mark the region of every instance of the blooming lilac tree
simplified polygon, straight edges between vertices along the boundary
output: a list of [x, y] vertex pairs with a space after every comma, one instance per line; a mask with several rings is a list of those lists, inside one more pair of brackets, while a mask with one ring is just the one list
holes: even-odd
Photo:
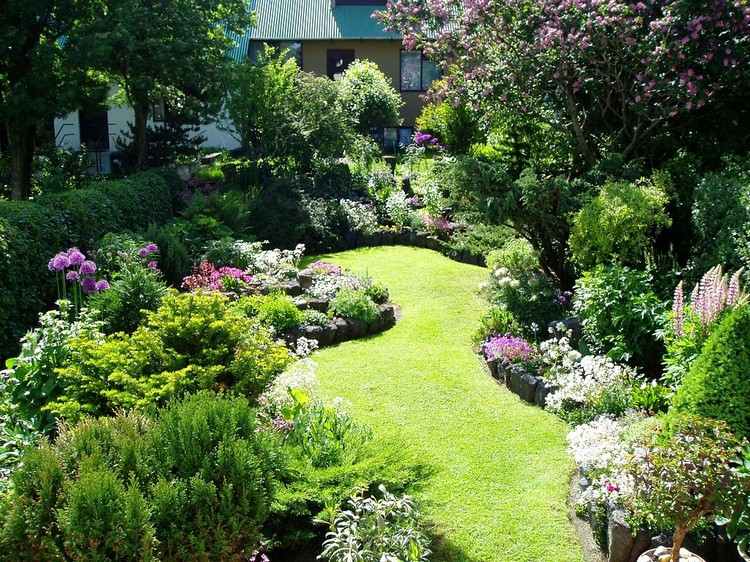
[[419, 49], [439, 63], [447, 74], [437, 95], [495, 112], [541, 116], [556, 128], [566, 128], [579, 156], [591, 166], [605, 145], [629, 158], [637, 153], [642, 143], [659, 129], [714, 103], [723, 91], [736, 89], [748, 76], [750, 57], [750, 6], [738, 0], [389, 0], [381, 18], [389, 28], [402, 32], [406, 49]]

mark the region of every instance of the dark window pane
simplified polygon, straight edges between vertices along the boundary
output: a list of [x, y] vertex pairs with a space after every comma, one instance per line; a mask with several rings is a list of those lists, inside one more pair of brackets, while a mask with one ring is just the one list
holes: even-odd
[[80, 142], [92, 151], [109, 151], [109, 131], [108, 114], [107, 110], [83, 110], [79, 112]]
[[398, 140], [399, 148], [404, 148], [410, 145], [412, 141], [413, 129], [404, 127], [399, 129], [398, 134]]
[[440, 78], [441, 72], [437, 65], [426, 59], [423, 59], [422, 66], [422, 90], [428, 90], [434, 81]]
[[401, 91], [421, 91], [421, 52], [409, 52], [401, 51]]
[[336, 79], [344, 72], [355, 59], [355, 50], [347, 50], [331, 49], [327, 51], [327, 74], [329, 78]]

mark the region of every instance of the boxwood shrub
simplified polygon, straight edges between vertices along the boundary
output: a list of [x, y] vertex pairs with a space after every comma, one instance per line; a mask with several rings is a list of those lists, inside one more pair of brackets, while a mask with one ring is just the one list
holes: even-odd
[[96, 420], [90, 418], [73, 427], [65, 426], [55, 442], [29, 451], [22, 466], [14, 473], [12, 490], [0, 500], [0, 561], [120, 560], [172, 562], [194, 560], [246, 561], [261, 537], [261, 528], [269, 514], [279, 467], [275, 448], [257, 429], [255, 411], [244, 398], [224, 397], [205, 392], [172, 403], [153, 417], [130, 414]]
[[677, 410], [725, 421], [736, 435], [743, 437], [750, 437], [750, 364], [750, 305], [743, 305], [727, 313], [714, 329], [674, 397], [674, 405]]
[[0, 201], [0, 357], [9, 357], [17, 352], [19, 338], [36, 321], [38, 313], [49, 307], [56, 297], [55, 278], [47, 269], [48, 260], [57, 252], [74, 245], [89, 251], [103, 235], [113, 231], [146, 229], [151, 223], [165, 223], [173, 218], [176, 187], [176, 176], [166, 172], [150, 171], [124, 179], [97, 183], [88, 188], [43, 196], [34, 201]]

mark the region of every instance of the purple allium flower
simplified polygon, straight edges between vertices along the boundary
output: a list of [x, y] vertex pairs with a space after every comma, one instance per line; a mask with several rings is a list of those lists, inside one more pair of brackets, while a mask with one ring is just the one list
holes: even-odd
[[69, 249], [67, 255], [71, 266], [79, 266], [84, 263], [86, 259], [84, 255], [78, 248], [74, 247]]
[[153, 260], [148, 262], [147, 267], [152, 270], [157, 271], [158, 271], [158, 262]]
[[148, 257], [149, 253], [146, 247], [144, 246], [138, 250], [138, 254], [141, 258], [145, 258]]
[[66, 253], [60, 252], [51, 259], [48, 264], [48, 269], [51, 271], [61, 272], [70, 266], [70, 261]]
[[78, 272], [74, 270], [70, 270], [66, 275], [66, 279], [69, 281], [74, 282], [79, 280], [80, 276]]
[[148, 243], [145, 247], [149, 252], [151, 254], [155, 254], [159, 253], [159, 248], [157, 244], [153, 243]]
[[110, 285], [107, 280], [102, 279], [96, 282], [95, 288], [97, 292], [101, 292], [109, 289]]
[[509, 335], [503, 335], [501, 336], [494, 336], [482, 345], [482, 350], [487, 360], [499, 359], [511, 363], [529, 361], [536, 353], [534, 349], [527, 341], [522, 338]]
[[81, 264], [80, 269], [80, 275], [90, 275], [95, 273], [97, 269], [96, 264], [90, 260], [86, 260]]
[[94, 294], [97, 290], [97, 283], [95, 279], [91, 278], [86, 278], [81, 281], [81, 288], [85, 294]]

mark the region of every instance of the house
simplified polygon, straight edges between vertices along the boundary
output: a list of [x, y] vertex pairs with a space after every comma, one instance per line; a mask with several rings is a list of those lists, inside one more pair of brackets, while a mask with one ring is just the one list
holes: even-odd
[[[236, 60], [255, 57], [264, 44], [285, 50], [296, 59], [303, 71], [336, 79], [354, 59], [367, 59], [376, 63], [400, 93], [404, 102], [401, 124], [384, 123], [382, 129], [373, 132], [388, 152], [410, 142], [415, 121], [422, 107], [421, 96], [439, 75], [439, 70], [418, 52], [403, 51], [400, 35], [386, 31], [372, 16], [385, 6], [385, 0], [250, 0], [256, 15], [256, 26], [244, 35], [236, 37], [236, 44], [229, 54]], [[55, 133], [57, 145], [76, 151], [84, 143], [96, 157], [97, 170], [107, 173], [110, 169], [110, 154], [117, 150], [116, 140], [134, 119], [131, 107], [116, 107], [92, 112], [80, 111], [55, 120]], [[238, 146], [237, 140], [216, 123], [200, 125], [201, 132], [206, 138], [205, 146], [232, 149]], [[163, 108], [155, 108], [151, 116], [151, 124], [156, 124], [165, 117]]]

